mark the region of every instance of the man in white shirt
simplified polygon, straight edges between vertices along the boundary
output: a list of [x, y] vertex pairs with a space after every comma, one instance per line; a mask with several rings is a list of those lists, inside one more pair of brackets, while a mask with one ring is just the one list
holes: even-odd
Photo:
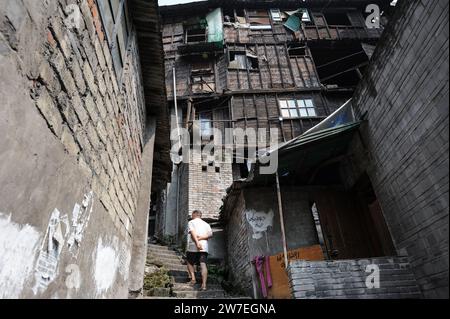
[[201, 289], [206, 291], [207, 273], [207, 267], [208, 245], [208, 241], [212, 236], [212, 230], [209, 224], [201, 219], [202, 214], [198, 209], [192, 212], [192, 220], [188, 224], [188, 229], [187, 248], [186, 255], [188, 271], [191, 279], [190, 283], [194, 284], [196, 283], [195, 274], [195, 270], [194, 268], [196, 264], [200, 264], [201, 269], [202, 281]]

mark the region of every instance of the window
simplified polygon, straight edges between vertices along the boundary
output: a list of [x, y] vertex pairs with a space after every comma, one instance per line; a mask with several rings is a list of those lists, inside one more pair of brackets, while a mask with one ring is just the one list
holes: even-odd
[[206, 30], [205, 28], [192, 28], [186, 30], [186, 43], [191, 43], [206, 42], [207, 39]]
[[98, 0], [98, 5], [103, 25], [111, 53], [117, 78], [121, 78], [122, 71], [126, 54], [130, 32], [130, 28], [126, 1], [116, 0]]
[[282, 17], [281, 13], [279, 9], [270, 9], [270, 13], [273, 21], [275, 22], [279, 22], [282, 21]]
[[304, 22], [311, 22], [311, 18], [307, 9], [300, 9], [303, 11], [302, 14], [301, 20]]
[[250, 25], [250, 29], [256, 30], [260, 30], [271, 29], [271, 25], [270, 21], [269, 12], [266, 10], [252, 10], [248, 11], [248, 16]]
[[235, 23], [236, 21], [235, 17], [235, 13], [234, 9], [223, 8], [223, 14], [224, 22]]
[[212, 113], [210, 112], [204, 112], [199, 114], [200, 123], [201, 137], [203, 138], [210, 139], [213, 133], [212, 132]]
[[208, 61], [199, 61], [195, 62], [192, 62], [191, 77], [191, 85], [192, 93], [210, 93], [215, 92], [215, 75], [213, 69], [214, 67], [212, 62]]
[[296, 44], [293, 44], [288, 47], [288, 53], [290, 57], [298, 57], [305, 56], [306, 54], [306, 46], [304, 45], [299, 44], [295, 43]]
[[247, 50], [245, 51], [229, 51], [229, 69], [250, 70], [258, 70], [259, 68], [259, 64], [257, 55], [252, 52], [253, 51]]
[[288, 118], [309, 117], [313, 117], [317, 116], [315, 108], [312, 99], [299, 99], [295, 100], [291, 99], [289, 100], [280, 100], [279, 103], [281, 111], [282, 118]]
[[350, 20], [345, 12], [336, 12], [338, 13], [332, 12], [325, 12], [324, 15], [328, 25], [330, 25], [351, 26], [352, 25]]

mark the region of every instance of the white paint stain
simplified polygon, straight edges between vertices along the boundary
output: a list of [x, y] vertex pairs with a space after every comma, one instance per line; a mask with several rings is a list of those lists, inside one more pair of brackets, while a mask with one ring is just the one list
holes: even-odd
[[33, 227], [29, 225], [20, 225], [11, 221], [11, 215], [0, 213], [0, 299], [13, 298], [19, 298], [27, 279], [33, 273], [33, 263], [39, 246], [38, 245], [41, 234]]
[[259, 239], [263, 237], [263, 232], [266, 232], [268, 228], [273, 226], [273, 222], [274, 214], [273, 210], [271, 210], [267, 213], [263, 212], [258, 212], [253, 209], [245, 211], [246, 218], [251, 227], [252, 227], [253, 233], [252, 237], [255, 239]]
[[100, 237], [97, 247], [95, 262], [94, 277], [97, 290], [97, 293], [101, 295], [107, 291], [113, 284], [115, 280], [118, 266], [119, 262], [119, 259], [116, 253], [116, 249], [118, 242], [118, 240], [115, 236], [113, 246], [104, 245], [102, 240]]

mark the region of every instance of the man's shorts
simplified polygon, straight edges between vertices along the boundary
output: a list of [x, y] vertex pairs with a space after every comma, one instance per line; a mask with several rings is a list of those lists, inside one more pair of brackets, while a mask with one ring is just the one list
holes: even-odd
[[197, 265], [201, 263], [207, 263], [207, 259], [208, 253], [204, 252], [188, 252], [190, 251], [186, 252], [186, 258], [187, 262], [192, 265]]

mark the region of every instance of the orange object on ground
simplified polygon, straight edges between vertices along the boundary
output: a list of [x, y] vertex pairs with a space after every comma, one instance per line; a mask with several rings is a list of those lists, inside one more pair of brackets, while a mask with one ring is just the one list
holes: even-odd
[[[272, 280], [272, 287], [268, 291], [268, 299], [292, 299], [287, 273], [285, 267], [284, 258], [283, 253], [281, 253], [270, 257], [270, 268]], [[298, 248], [298, 249], [288, 251], [288, 260], [304, 260], [315, 261], [324, 260], [322, 249], [320, 245], [314, 245], [314, 246]]]

